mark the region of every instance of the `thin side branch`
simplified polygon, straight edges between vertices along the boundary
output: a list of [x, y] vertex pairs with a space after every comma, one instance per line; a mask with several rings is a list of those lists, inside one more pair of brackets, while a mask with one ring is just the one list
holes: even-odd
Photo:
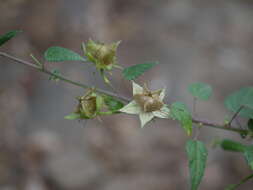
[[232, 125], [231, 124], [236, 117], [237, 117], [240, 112], [244, 107], [242, 104], [239, 108], [234, 114], [228, 123], [228, 125]]
[[[59, 79], [64, 82], [86, 89], [88, 88], [92, 88], [93, 87], [77, 82], [73, 81], [61, 75], [58, 75], [38, 65], [25, 61], [8, 54], [3, 52], [0, 52], [0, 57], [4, 57], [9, 59], [15, 62], [16, 63], [22, 64], [29, 67], [34, 69], [40, 72], [42, 72], [48, 75], [53, 76]], [[235, 128], [236, 127], [231, 126], [231, 123], [225, 126], [223, 125], [208, 121], [199, 119], [193, 117], [192, 119], [193, 123], [200, 125], [201, 125], [218, 129], [230, 131], [235, 132], [241, 134], [247, 134], [248, 132], [247, 130]], [[128, 98], [121, 95], [118, 95], [116, 94], [102, 89], [96, 88], [96, 91], [106, 95], [112, 96], [121, 100], [125, 102], [126, 103], [131, 101], [132, 100]], [[233, 116], [236, 117], [238, 113], [240, 112], [242, 108], [241, 109], [237, 111], [239, 112]]]

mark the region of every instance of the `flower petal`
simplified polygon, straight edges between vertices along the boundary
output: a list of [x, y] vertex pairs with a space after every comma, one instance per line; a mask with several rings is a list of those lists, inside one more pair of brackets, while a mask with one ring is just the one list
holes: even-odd
[[147, 113], [143, 112], [142, 111], [139, 115], [139, 116], [141, 123], [141, 127], [143, 128], [145, 124], [154, 118], [154, 116], [152, 112]]
[[139, 85], [133, 81], [132, 80], [133, 94], [133, 95], [138, 94], [142, 94], [143, 92], [143, 88]]
[[169, 118], [169, 115], [170, 111], [168, 107], [166, 106], [168, 105], [164, 105], [160, 110], [156, 111], [153, 112], [153, 113], [155, 117], [164, 118]]
[[120, 112], [124, 112], [130, 114], [139, 114], [141, 111], [141, 109], [139, 105], [133, 100], [134, 101], [132, 101], [128, 104], [124, 106], [124, 107], [119, 110]]
[[163, 88], [159, 96], [160, 100], [162, 101], [164, 99], [166, 90], [167, 89]]

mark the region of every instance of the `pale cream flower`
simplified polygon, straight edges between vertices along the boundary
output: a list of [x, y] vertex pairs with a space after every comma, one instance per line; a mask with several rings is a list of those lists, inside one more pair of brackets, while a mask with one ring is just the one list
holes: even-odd
[[169, 109], [166, 104], [162, 103], [165, 96], [165, 89], [158, 90], [153, 92], [148, 90], [146, 87], [142, 87], [134, 82], [132, 82], [133, 88], [133, 95], [134, 99], [128, 104], [119, 110], [119, 111], [130, 114], [138, 114], [141, 122], [141, 127], [144, 127], [144, 125], [155, 117], [164, 118], [169, 118]]

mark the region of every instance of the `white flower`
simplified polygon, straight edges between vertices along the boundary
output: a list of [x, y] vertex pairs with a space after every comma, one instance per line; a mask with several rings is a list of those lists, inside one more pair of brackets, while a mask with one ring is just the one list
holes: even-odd
[[134, 82], [132, 82], [133, 88], [133, 94], [134, 100], [133, 100], [128, 104], [119, 110], [119, 111], [130, 114], [138, 114], [141, 122], [141, 127], [144, 127], [144, 125], [155, 117], [164, 118], [169, 118], [169, 109], [166, 104], [162, 103], [165, 96], [165, 89], [158, 90], [152, 92], [147, 89], [147, 87], [142, 87]]

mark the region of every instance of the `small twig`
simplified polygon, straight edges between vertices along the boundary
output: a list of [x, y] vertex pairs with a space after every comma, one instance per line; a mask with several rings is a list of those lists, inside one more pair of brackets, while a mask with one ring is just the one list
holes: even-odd
[[44, 68], [44, 65], [32, 54], [30, 55], [33, 60], [34, 60], [37, 65], [38, 66], [42, 68]]
[[244, 107], [244, 105], [241, 105], [239, 108], [234, 114], [228, 123], [228, 126], [231, 125], [232, 121], [237, 117], [240, 112]]

